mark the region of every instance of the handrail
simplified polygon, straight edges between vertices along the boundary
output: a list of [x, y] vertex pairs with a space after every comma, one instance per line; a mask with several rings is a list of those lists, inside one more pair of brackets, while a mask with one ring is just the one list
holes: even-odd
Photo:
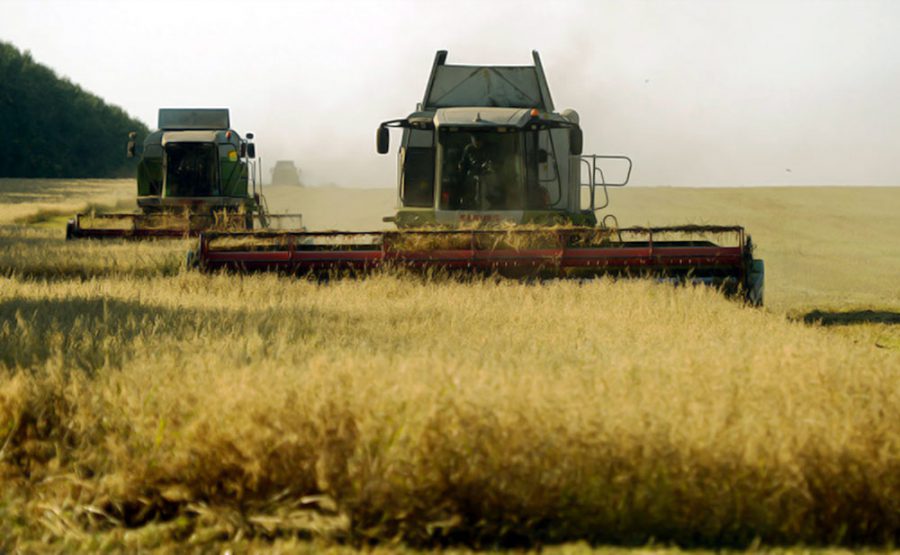
[[[633, 163], [630, 157], [622, 155], [602, 155], [593, 154], [580, 156], [580, 160], [587, 168], [589, 176], [589, 182], [580, 185], [590, 187], [590, 202], [591, 210], [596, 211], [603, 209], [609, 206], [608, 186], [619, 187], [627, 185], [629, 181], [633, 166]], [[617, 160], [627, 162], [627, 171], [624, 180], [618, 183], [607, 183], [602, 167], [597, 164], [598, 160]], [[601, 206], [595, 206], [596, 195], [595, 190], [598, 186], [602, 186], [604, 194], [604, 204]], [[597, 176], [598, 172], [600, 178], [598, 183]]]

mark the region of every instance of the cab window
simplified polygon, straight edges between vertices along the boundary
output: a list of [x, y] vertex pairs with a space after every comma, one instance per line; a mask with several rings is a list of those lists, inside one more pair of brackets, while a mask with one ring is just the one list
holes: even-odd
[[401, 153], [402, 173], [401, 196], [404, 206], [423, 207], [431, 207], [434, 203], [434, 189], [435, 155], [433, 144], [433, 132], [429, 130], [418, 130], [414, 129], [409, 131], [406, 142], [407, 146]]
[[451, 128], [440, 132], [439, 136], [442, 160], [441, 165], [441, 191], [440, 208], [446, 210], [522, 210], [525, 205], [525, 186], [522, 156], [521, 133], [509, 130], [504, 132], [493, 130], [455, 130]]

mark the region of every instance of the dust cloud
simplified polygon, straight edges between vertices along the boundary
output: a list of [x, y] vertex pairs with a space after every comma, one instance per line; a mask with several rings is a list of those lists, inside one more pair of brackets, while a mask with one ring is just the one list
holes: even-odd
[[308, 229], [314, 231], [330, 230], [359, 231], [389, 229], [393, 228], [393, 224], [383, 222], [382, 217], [393, 215], [396, 211], [396, 189], [379, 188], [305, 187], [267, 186], [263, 191], [272, 214], [299, 213], [303, 215], [303, 225]]

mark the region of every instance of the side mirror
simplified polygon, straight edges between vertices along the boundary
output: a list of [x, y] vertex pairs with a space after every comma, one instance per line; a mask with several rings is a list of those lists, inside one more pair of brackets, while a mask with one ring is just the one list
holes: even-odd
[[249, 131], [246, 135], [246, 137], [248, 140], [252, 140], [254, 137], [254, 133], [250, 132]]
[[127, 158], [131, 158], [135, 157], [136, 145], [136, 132], [129, 132], [128, 136], [129, 140], [127, 144], [127, 152], [126, 154]]
[[247, 146], [247, 156], [251, 159], [255, 158], [256, 156], [255, 148], [255, 144], [253, 143], [248, 143]]
[[384, 154], [388, 153], [390, 140], [389, 131], [388, 127], [380, 126], [378, 129], [376, 139], [377, 152], [380, 154]]
[[574, 127], [570, 129], [570, 151], [572, 155], [579, 156], [583, 153], [583, 133], [580, 127]]

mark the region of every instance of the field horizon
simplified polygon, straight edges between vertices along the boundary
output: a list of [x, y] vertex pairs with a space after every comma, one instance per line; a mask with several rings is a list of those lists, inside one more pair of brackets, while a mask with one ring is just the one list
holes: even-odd
[[[133, 181], [0, 180], [0, 540], [0, 550], [164, 551], [263, 550], [490, 548], [555, 546], [561, 553], [657, 545], [690, 548], [891, 548], [900, 540], [900, 271], [900, 188], [627, 188], [611, 192], [612, 210], [623, 225], [710, 223], [745, 225], [767, 265], [766, 307], [752, 309], [704, 287], [678, 287], [646, 281], [614, 281], [522, 283], [497, 279], [455, 280], [395, 274], [326, 282], [275, 276], [203, 275], [183, 267], [190, 242], [64, 242], [64, 220], [78, 209], [127, 210], [133, 206]], [[269, 202], [274, 212], [299, 210], [310, 228], [372, 229], [394, 207], [393, 189], [271, 188]]]

